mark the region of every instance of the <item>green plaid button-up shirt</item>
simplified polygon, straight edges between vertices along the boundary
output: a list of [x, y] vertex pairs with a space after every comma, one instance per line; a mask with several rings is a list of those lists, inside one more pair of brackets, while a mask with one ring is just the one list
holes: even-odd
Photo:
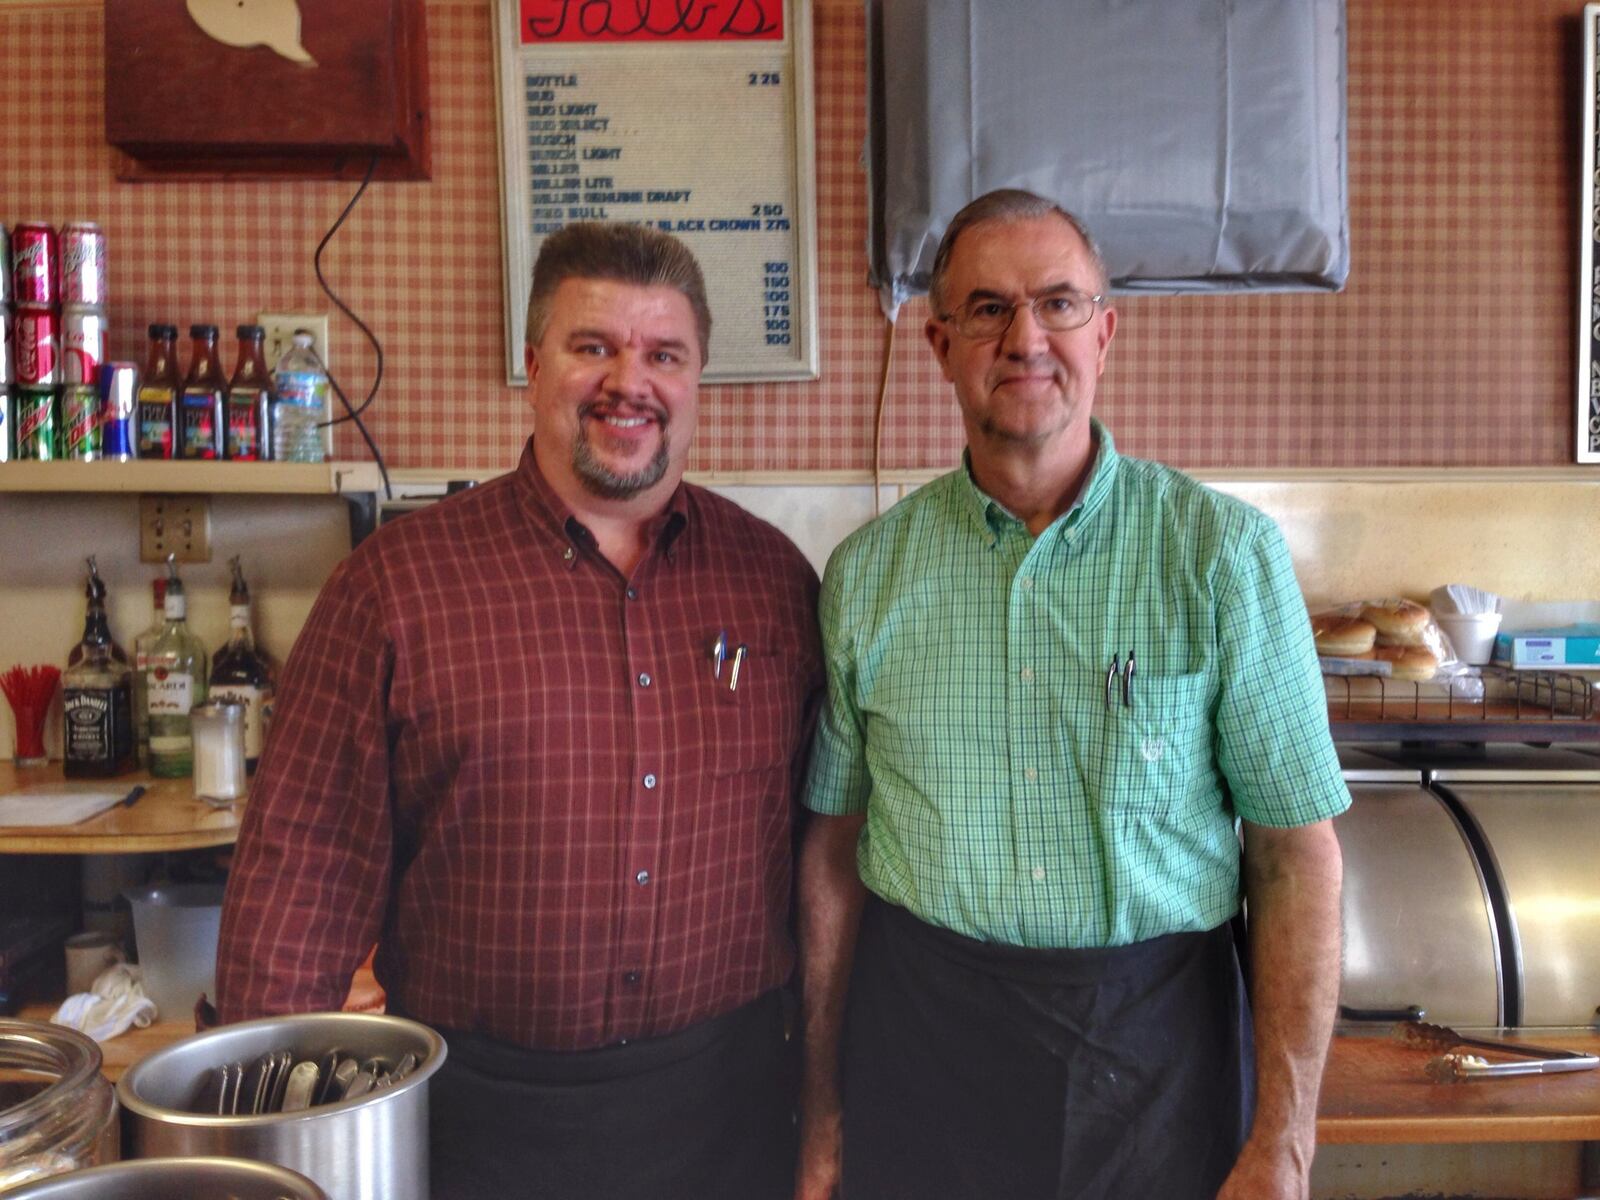
[[[960, 469], [921, 489], [839, 546], [827, 566], [820, 605], [830, 692], [815, 744], [805, 804], [821, 814], [868, 814], [857, 857], [867, 887], [929, 923], [985, 940], [1032, 947], [1096, 947], [1212, 928], [1236, 913], [1240, 892], [1237, 818], [1283, 828], [1333, 817], [1350, 804], [1333, 748], [1310, 630], [1284, 541], [1270, 518], [1167, 467], [1117, 455], [1110, 435], [1096, 422], [1097, 463], [1078, 503], [1036, 538]], [[1136, 662], [1125, 707], [1120, 673], [1107, 691], [1108, 670], [1132, 650]]]

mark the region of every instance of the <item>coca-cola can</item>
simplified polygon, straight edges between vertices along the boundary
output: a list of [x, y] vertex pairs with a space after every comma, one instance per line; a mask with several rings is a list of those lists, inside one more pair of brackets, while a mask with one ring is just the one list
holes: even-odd
[[61, 334], [62, 384], [93, 384], [97, 379], [97, 372], [106, 355], [108, 336], [107, 318], [103, 310], [73, 306], [63, 309]]
[[59, 395], [62, 457], [67, 460], [90, 462], [99, 460], [101, 453], [101, 429], [100, 394], [97, 385], [74, 384], [64, 387]]
[[18, 308], [14, 321], [14, 347], [16, 359], [16, 381], [25, 387], [34, 388], [52, 387], [60, 382], [61, 368], [59, 348], [59, 319], [54, 311], [47, 309]]
[[10, 243], [10, 233], [4, 225], [0, 225], [0, 309], [4, 309], [13, 302], [12, 262]]
[[45, 222], [29, 221], [18, 224], [11, 232], [13, 302], [21, 308], [51, 308], [57, 303], [57, 277], [58, 243], [54, 229]]
[[0, 383], [0, 463], [11, 461], [15, 455], [15, 398], [12, 389]]
[[130, 461], [137, 457], [137, 416], [138, 366], [130, 362], [108, 362], [101, 366], [99, 375], [103, 445], [103, 458], [113, 461]]
[[107, 246], [105, 234], [96, 222], [78, 221], [65, 224], [60, 231], [59, 256], [60, 303], [64, 306], [98, 307], [107, 304]]

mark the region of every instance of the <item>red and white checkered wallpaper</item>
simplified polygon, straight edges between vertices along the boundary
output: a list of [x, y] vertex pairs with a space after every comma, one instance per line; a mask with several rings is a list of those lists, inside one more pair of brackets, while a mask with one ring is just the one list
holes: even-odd
[[[1128, 451], [1189, 467], [1566, 464], [1572, 460], [1579, 72], [1578, 6], [1568, 0], [1460, 0], [1447, 6], [1410, 0], [1349, 0], [1349, 145], [1353, 270], [1342, 295], [1127, 299], [1098, 407]], [[350, 194], [353, 184], [116, 184], [103, 138], [100, 6], [64, 0], [0, 7], [0, 219], [99, 219], [110, 235], [112, 350], [119, 357], [141, 357], [143, 326], [156, 320], [234, 325], [260, 311], [330, 311], [311, 273], [311, 252]], [[431, 183], [374, 184], [324, 258], [333, 287], [380, 333], [389, 363], [369, 424], [392, 466], [492, 469], [512, 464], [527, 429], [521, 393], [502, 384], [501, 260], [492, 42], [488, 0], [428, 0], [435, 175]], [[864, 41], [860, 0], [814, 0], [822, 377], [818, 382], [707, 387], [694, 470], [827, 470], [871, 467], [883, 321], [865, 280]], [[920, 301], [904, 307], [894, 342], [884, 466], [937, 467], [955, 461], [962, 438], [953, 400], [923, 345]], [[330, 359], [348, 390], [365, 394], [372, 359], [359, 333], [335, 315]], [[365, 455], [353, 432], [340, 432], [340, 456]]]

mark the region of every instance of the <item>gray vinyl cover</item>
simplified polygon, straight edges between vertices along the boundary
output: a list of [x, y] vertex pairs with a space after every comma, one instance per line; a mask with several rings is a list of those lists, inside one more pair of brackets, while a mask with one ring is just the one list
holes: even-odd
[[1081, 216], [1102, 246], [1116, 292], [1337, 291], [1348, 276], [1344, 0], [867, 0], [872, 279], [891, 317], [906, 296], [925, 292], [937, 244], [950, 217], [970, 200], [997, 187], [1021, 187], [1049, 197]]

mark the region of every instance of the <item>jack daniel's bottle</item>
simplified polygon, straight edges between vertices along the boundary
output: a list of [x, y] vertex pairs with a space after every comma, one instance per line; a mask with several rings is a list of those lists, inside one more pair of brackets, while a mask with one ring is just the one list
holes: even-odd
[[70, 777], [110, 776], [127, 767], [133, 751], [131, 672], [126, 662], [118, 659], [108, 626], [105, 608], [106, 588], [97, 571], [94, 557], [89, 557], [86, 591], [88, 602], [84, 633], [62, 678], [64, 698], [64, 773]]

